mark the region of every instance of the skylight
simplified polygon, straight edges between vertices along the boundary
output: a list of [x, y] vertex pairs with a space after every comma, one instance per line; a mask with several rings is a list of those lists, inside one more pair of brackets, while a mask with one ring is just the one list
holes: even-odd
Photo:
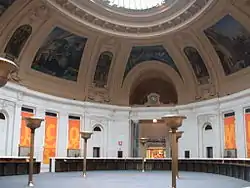
[[144, 10], [160, 6], [165, 3], [166, 0], [103, 0], [104, 2], [105, 3], [111, 6], [120, 7], [127, 8], [125, 9], [138, 10]]

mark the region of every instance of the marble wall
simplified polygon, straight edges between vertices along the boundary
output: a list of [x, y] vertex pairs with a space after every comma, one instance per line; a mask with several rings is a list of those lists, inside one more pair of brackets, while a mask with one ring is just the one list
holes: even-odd
[[[157, 119], [168, 113], [176, 112], [188, 116], [180, 129], [184, 131], [184, 135], [179, 142], [180, 145], [179, 152], [180, 157], [184, 157], [184, 152], [189, 150], [191, 157], [206, 157], [206, 147], [213, 147], [213, 157], [224, 157], [224, 131], [223, 114], [229, 112], [235, 111], [237, 157], [242, 158], [246, 157], [246, 132], [245, 125], [244, 110], [250, 106], [250, 89], [225, 97], [181, 106], [171, 107], [132, 107], [134, 108], [94, 103], [82, 102], [57, 97], [33, 91], [21, 86], [9, 82], [6, 87], [0, 89], [0, 110], [6, 117], [5, 124], [1, 122], [1, 126], [6, 126], [2, 131], [4, 136], [0, 138], [1, 140], [2, 155], [7, 156], [17, 156], [20, 137], [21, 115], [21, 108], [26, 107], [33, 108], [36, 116], [45, 118], [45, 112], [53, 112], [58, 114], [56, 157], [67, 157], [68, 131], [68, 115], [81, 116], [81, 130], [85, 130], [92, 131], [96, 125], [101, 126], [101, 131], [98, 136], [94, 136], [89, 140], [88, 154], [89, 158], [93, 156], [93, 147], [101, 147], [100, 157], [116, 157], [119, 150], [123, 150], [123, 157], [132, 157], [132, 141], [131, 137], [132, 131], [130, 120], [136, 121], [144, 119]], [[43, 159], [45, 124], [43, 123], [41, 127], [36, 131], [35, 146], [35, 155], [39, 161]], [[203, 130], [208, 123], [212, 126], [212, 130], [207, 131]], [[81, 149], [83, 144], [81, 140]]]

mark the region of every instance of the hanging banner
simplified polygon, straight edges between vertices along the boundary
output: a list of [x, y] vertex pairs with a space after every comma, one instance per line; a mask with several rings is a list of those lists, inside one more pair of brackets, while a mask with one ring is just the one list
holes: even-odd
[[248, 114], [245, 114], [245, 119], [246, 133], [246, 139], [247, 153], [247, 157], [250, 158], [250, 113], [246, 113]]
[[31, 129], [27, 128], [25, 119], [23, 118], [28, 117], [32, 117], [34, 114], [30, 112], [22, 112], [21, 115], [22, 118], [21, 123], [20, 138], [20, 142], [19, 146], [22, 147], [30, 147], [30, 137], [31, 135], [30, 130]]
[[45, 164], [49, 164], [49, 158], [51, 157], [55, 157], [56, 148], [57, 132], [57, 117], [51, 116], [46, 116], [45, 119], [45, 135], [44, 148], [43, 163]]
[[229, 117], [225, 117], [224, 120], [224, 149], [228, 149], [226, 150], [232, 149], [236, 149], [236, 144], [235, 127], [235, 117], [233, 116]]
[[80, 149], [80, 120], [73, 119], [69, 119], [68, 136], [68, 149], [72, 149], [72, 150], [76, 149], [74, 150]]

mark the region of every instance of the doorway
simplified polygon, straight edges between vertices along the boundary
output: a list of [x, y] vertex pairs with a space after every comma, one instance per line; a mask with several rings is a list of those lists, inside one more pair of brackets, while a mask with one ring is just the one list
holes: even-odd
[[93, 157], [99, 158], [100, 156], [100, 147], [93, 147]]
[[209, 158], [213, 158], [213, 147], [206, 147], [206, 157]]

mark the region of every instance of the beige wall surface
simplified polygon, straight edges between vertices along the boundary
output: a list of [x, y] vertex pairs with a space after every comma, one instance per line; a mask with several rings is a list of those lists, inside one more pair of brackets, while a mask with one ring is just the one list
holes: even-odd
[[[90, 3], [83, 8], [83, 5], [76, 8], [68, 2], [49, 0], [45, 1], [33, 0], [34, 1], [24, 0], [17, 1], [0, 16], [0, 49], [2, 54], [8, 42], [15, 31], [21, 25], [28, 24], [32, 26], [32, 33], [23, 47], [21, 52], [16, 61], [20, 68], [18, 75], [21, 80], [21, 84], [31, 89], [61, 97], [83, 101], [87, 101], [120, 105], [128, 105], [132, 89], [136, 85], [154, 74], [174, 85], [178, 96], [178, 104], [185, 104], [232, 94], [249, 88], [250, 84], [250, 68], [248, 67], [230, 75], [226, 76], [215, 50], [206, 36], [203, 31], [214, 24], [224, 16], [228, 14], [232, 16], [239, 22], [250, 32], [249, 10], [250, 6], [249, 1], [237, 0], [214, 0], [206, 1], [211, 4], [202, 4], [199, 10], [191, 7], [189, 12], [185, 12], [187, 19], [180, 13], [178, 22], [174, 19], [167, 28], [164, 16], [172, 17], [178, 17], [177, 12], [171, 9], [164, 12], [147, 15], [151, 23], [143, 22], [144, 16], [126, 15], [122, 16], [116, 12], [110, 17], [107, 11], [100, 12], [100, 7]], [[38, 50], [54, 27], [60, 27], [77, 35], [89, 38], [88, 39], [81, 62], [77, 81], [70, 81], [36, 71], [31, 69], [31, 65]], [[181, 78], [176, 71], [168, 65], [154, 61], [149, 61], [146, 63], [142, 63], [134, 67], [123, 80], [124, 73], [132, 46], [163, 45], [173, 59], [180, 73]], [[205, 84], [200, 84], [197, 80], [190, 64], [182, 50], [187, 46], [195, 47], [200, 54], [208, 70], [210, 77], [209, 82]], [[109, 51], [113, 53], [113, 59], [111, 63], [106, 86], [102, 88], [95, 87], [93, 83], [95, 71], [100, 54], [105, 51]], [[104, 17], [107, 22], [100, 23]], [[122, 25], [128, 29], [122, 30]], [[133, 28], [137, 29], [135, 34]], [[141, 29], [136, 28], [137, 24]], [[150, 30], [146, 32], [145, 28]], [[77, 4], [77, 0], [73, 1]]]

